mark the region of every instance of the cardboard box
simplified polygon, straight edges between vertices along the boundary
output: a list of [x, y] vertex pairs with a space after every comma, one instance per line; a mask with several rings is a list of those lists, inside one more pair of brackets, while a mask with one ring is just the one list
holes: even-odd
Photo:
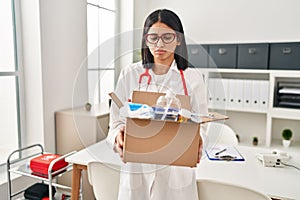
[[[170, 165], [196, 167], [198, 158], [198, 152], [200, 140], [200, 123], [167, 121], [131, 118], [127, 118], [126, 123], [124, 151], [124, 161], [127, 162], [148, 163], [155, 164]], [[146, 104], [150, 106], [154, 106], [158, 97], [165, 94], [161, 93], [134, 91], [133, 93], [132, 102], [137, 103]], [[178, 95], [177, 96], [181, 103], [181, 107], [190, 110], [190, 96]], [[202, 123], [229, 118], [226, 116], [216, 114], [214, 118], [202, 118]]]

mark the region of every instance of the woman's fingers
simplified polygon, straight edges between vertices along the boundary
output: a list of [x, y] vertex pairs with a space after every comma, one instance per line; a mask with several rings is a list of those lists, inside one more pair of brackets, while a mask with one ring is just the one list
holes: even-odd
[[198, 154], [198, 158], [197, 163], [200, 163], [200, 160], [202, 156], [202, 152], [203, 144], [201, 136], [200, 138], [199, 147]]
[[117, 151], [122, 160], [123, 160], [123, 154], [124, 138], [124, 127], [122, 127], [116, 138], [115, 150]]

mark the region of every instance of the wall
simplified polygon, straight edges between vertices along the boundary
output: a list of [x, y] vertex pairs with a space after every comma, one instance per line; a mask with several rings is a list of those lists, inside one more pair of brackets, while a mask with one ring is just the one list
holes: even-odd
[[[48, 0], [44, 1], [22, 1], [22, 29], [24, 82], [25, 110], [27, 144], [38, 143], [42, 143], [45, 147], [46, 151], [55, 152], [55, 137], [54, 112], [63, 109], [84, 104], [87, 99], [87, 73], [86, 69], [80, 71], [80, 79], [76, 79], [81, 65], [87, 55], [86, 42], [86, 2], [83, 0], [74, 1], [70, 0], [58, 1], [60, 0]], [[76, 82], [76, 92], [74, 95], [74, 88]]]
[[22, 53], [20, 68], [23, 72], [23, 78], [21, 84], [23, 84], [22, 93], [23, 98], [25, 101], [22, 107], [25, 112], [22, 119], [24, 126], [22, 130], [22, 134], [26, 137], [22, 137], [23, 145], [26, 146], [33, 143], [39, 143], [44, 144], [44, 139], [43, 132], [44, 121], [42, 116], [43, 114], [43, 96], [42, 75], [42, 71], [40, 31], [40, 13], [39, 6], [40, 6], [38, 1], [29, 1], [25, 3], [24, 1], [20, 1], [20, 11], [21, 15], [19, 21], [21, 25], [17, 31], [19, 37], [18, 38], [22, 44], [22, 49], [18, 48]]
[[134, 14], [134, 0], [127, 0], [123, 1], [120, 1], [117, 9], [120, 12], [117, 12], [118, 16], [117, 20], [119, 20], [119, 23], [116, 28], [117, 30], [117, 36], [116, 36], [118, 44], [118, 48], [116, 50], [116, 58], [120, 58], [116, 60], [116, 80], [118, 80], [119, 74], [121, 69], [122, 68], [118, 66], [126, 66], [132, 63], [132, 59], [133, 57], [132, 53], [133, 45], [133, 33], [132, 31], [134, 18], [133, 20]]
[[63, 0], [47, 0], [45, 1], [40, 1], [40, 14], [41, 36], [42, 85], [43, 89], [43, 104], [44, 134], [45, 146], [48, 151], [55, 152], [55, 139], [54, 112], [63, 109], [70, 108], [74, 106], [84, 105], [88, 101], [87, 76], [87, 69], [84, 62], [87, 56], [86, 9], [86, 0]]
[[[87, 70], [84, 66], [84, 61], [87, 55], [87, 50], [86, 43], [87, 39], [86, 28], [86, 0], [45, 0], [41, 1], [37, 0], [31, 0], [29, 1], [20, 1], [21, 18], [21, 28], [18, 32], [22, 39], [22, 44], [18, 47], [22, 48], [23, 60], [20, 60], [23, 70], [24, 77], [22, 80], [23, 86], [21, 92], [25, 100], [22, 104], [22, 106], [26, 112], [22, 114], [23, 118], [23, 135], [24, 145], [36, 143], [41, 143], [48, 152], [55, 152], [55, 130], [54, 115], [55, 111], [85, 104], [88, 98], [87, 79]], [[0, 195], [3, 200], [7, 199], [7, 183], [0, 185]], [[17, 188], [27, 185], [24, 178], [14, 179], [14, 187]]]
[[280, 0], [276, 1], [272, 0], [266, 0], [262, 1], [258, 0], [247, 1], [243, 0], [228, 0], [224, 1], [210, 0], [191, 0], [187, 1], [175, 0], [153, 0], [149, 1], [143, 0], [135, 0], [135, 18], [134, 27], [142, 27], [146, 16], [151, 12], [159, 8], [168, 8], [176, 12], [182, 20], [187, 37], [193, 41], [199, 43], [215, 43], [238, 42], [293, 41], [300, 41], [300, 29], [299, 22], [300, 14], [299, 10], [300, 6], [300, 1], [296, 0]]

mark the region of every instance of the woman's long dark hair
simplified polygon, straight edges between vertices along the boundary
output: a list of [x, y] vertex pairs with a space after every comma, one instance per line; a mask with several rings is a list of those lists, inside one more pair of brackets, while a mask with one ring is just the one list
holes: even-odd
[[145, 37], [152, 25], [158, 22], [164, 23], [175, 31], [180, 42], [180, 45], [177, 46], [174, 53], [174, 57], [177, 64], [177, 67], [180, 71], [180, 69], [185, 70], [188, 66], [188, 57], [186, 44], [183, 27], [181, 21], [177, 15], [173, 12], [169, 10], [165, 9], [161, 9], [155, 11], [148, 16], [145, 22], [143, 31], [142, 44], [142, 62], [144, 67], [147, 68], [152, 68], [154, 63], [154, 58], [146, 44]]

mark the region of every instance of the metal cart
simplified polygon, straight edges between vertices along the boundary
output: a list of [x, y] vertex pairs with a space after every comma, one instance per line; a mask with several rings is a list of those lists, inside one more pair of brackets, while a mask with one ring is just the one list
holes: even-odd
[[25, 191], [25, 189], [12, 194], [12, 186], [11, 173], [19, 174], [20, 175], [30, 177], [35, 179], [40, 180], [44, 183], [47, 183], [49, 186], [49, 200], [53, 200], [52, 191], [52, 186], [64, 189], [71, 190], [71, 187], [55, 183], [52, 182], [57, 177], [62, 175], [67, 172], [72, 170], [72, 164], [68, 164], [67, 166], [60, 169], [56, 171], [52, 172], [52, 169], [55, 163], [75, 153], [76, 151], [71, 152], [60, 157], [56, 159], [51, 162], [48, 168], [48, 175], [44, 176], [40, 176], [33, 174], [29, 166], [29, 162], [32, 158], [42, 154], [45, 154], [44, 149], [41, 144], [35, 144], [30, 146], [13, 151], [8, 157], [7, 162], [7, 167], [8, 189], [8, 196], [10, 200]]

